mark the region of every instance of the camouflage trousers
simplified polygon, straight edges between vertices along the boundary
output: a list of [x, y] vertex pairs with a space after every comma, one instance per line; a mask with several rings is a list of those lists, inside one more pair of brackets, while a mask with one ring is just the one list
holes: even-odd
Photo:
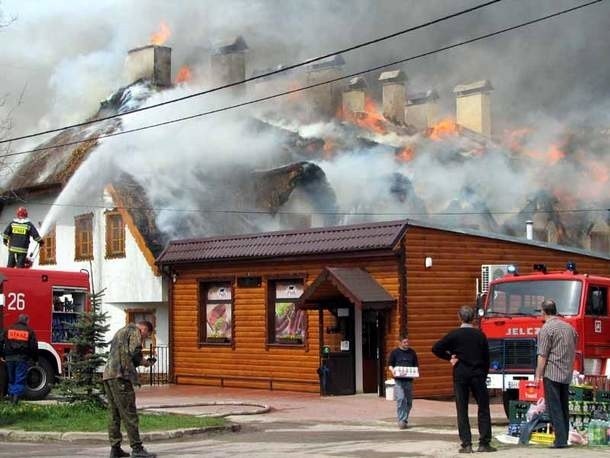
[[121, 427], [122, 422], [127, 434], [132, 449], [141, 447], [142, 443], [139, 432], [139, 421], [136, 409], [135, 394], [132, 383], [127, 380], [118, 378], [103, 381], [104, 388], [108, 399], [108, 428], [109, 438], [111, 446], [119, 446], [122, 440]]

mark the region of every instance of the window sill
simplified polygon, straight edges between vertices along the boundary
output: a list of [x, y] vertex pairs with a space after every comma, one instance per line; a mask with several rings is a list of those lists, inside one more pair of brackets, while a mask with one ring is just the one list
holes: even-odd
[[303, 342], [274, 342], [272, 343], [267, 343], [267, 347], [276, 348], [283, 348], [288, 347], [292, 348], [299, 347], [305, 347], [305, 343]]
[[200, 348], [201, 347], [206, 346], [232, 346], [232, 342], [231, 341], [226, 339], [227, 338], [209, 338], [204, 341], [199, 343]]
[[105, 259], [117, 259], [126, 258], [125, 252], [120, 254], [107, 254], [105, 255]]

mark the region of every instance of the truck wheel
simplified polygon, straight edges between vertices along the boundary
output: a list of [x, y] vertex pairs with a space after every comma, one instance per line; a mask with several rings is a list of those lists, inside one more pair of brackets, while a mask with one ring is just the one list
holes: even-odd
[[45, 398], [51, 390], [55, 377], [55, 371], [52, 365], [44, 357], [40, 357], [38, 365], [29, 367], [27, 375], [25, 398], [31, 400], [40, 400]]
[[518, 400], [519, 395], [519, 391], [516, 389], [508, 389], [505, 391], [503, 391], [503, 404], [506, 417], [509, 418], [509, 409], [510, 401], [513, 400]]

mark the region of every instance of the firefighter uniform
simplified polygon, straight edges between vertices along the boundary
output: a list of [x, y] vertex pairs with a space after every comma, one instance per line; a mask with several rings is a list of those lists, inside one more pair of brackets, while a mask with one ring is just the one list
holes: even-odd
[[7, 267], [24, 267], [31, 237], [37, 242], [42, 245], [42, 239], [34, 225], [26, 218], [15, 218], [6, 228], [3, 234], [3, 243], [8, 246], [9, 254]]
[[28, 325], [29, 319], [27, 315], [20, 315], [16, 323], [6, 329], [0, 339], [0, 354], [3, 354], [6, 362], [9, 382], [8, 393], [12, 402], [16, 404], [25, 392], [27, 371], [30, 361], [37, 363], [38, 359], [38, 345], [36, 336], [34, 332]]
[[136, 405], [134, 386], [140, 386], [136, 367], [145, 364], [142, 352], [142, 335], [138, 327], [134, 324], [130, 324], [117, 331], [111, 342], [109, 354], [103, 374], [103, 384], [108, 399], [109, 419], [108, 427], [110, 444], [112, 448], [111, 457], [125, 456], [120, 448], [122, 437], [120, 426], [122, 421], [132, 449], [132, 456], [151, 457], [157, 456], [143, 449], [139, 431], [139, 422]]

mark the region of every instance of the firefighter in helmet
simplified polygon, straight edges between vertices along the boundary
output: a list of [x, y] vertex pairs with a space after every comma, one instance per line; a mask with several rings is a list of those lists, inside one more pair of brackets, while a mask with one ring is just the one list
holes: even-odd
[[42, 247], [43, 241], [35, 227], [28, 218], [28, 213], [26, 207], [20, 207], [16, 213], [16, 217], [6, 228], [3, 234], [3, 243], [8, 246], [9, 253], [7, 267], [15, 267], [24, 268], [31, 236]]

